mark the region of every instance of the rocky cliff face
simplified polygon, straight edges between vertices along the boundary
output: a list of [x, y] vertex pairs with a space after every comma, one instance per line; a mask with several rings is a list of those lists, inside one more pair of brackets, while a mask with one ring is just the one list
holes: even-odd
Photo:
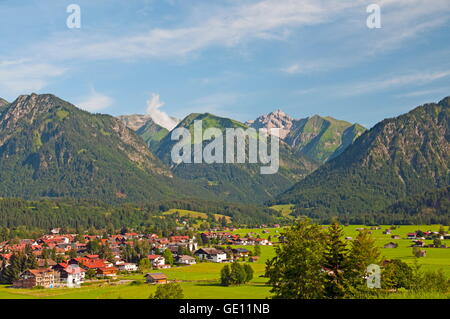
[[265, 128], [269, 130], [269, 133], [271, 128], [278, 128], [280, 129], [278, 137], [284, 139], [289, 133], [294, 124], [294, 119], [282, 111], [281, 110], [277, 110], [266, 115], [262, 115], [253, 121], [247, 121], [245, 124], [256, 129]]
[[118, 116], [118, 119], [122, 121], [125, 125], [131, 129], [131, 130], [136, 131], [147, 123], [147, 121], [151, 120], [152, 119], [150, 115], [132, 114], [134, 115], [126, 115]]

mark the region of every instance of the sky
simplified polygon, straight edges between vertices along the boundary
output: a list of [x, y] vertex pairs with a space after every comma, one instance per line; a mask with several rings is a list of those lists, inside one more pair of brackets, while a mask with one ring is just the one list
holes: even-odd
[[[116, 115], [156, 112], [170, 120], [170, 115], [180, 119], [193, 112], [206, 112], [243, 121], [280, 109], [295, 118], [303, 118], [317, 114], [358, 123], [369, 127], [386, 118], [397, 116], [427, 102], [436, 102], [450, 94], [450, 0], [182, 0], [0, 0], [0, 96], [12, 102], [20, 94], [52, 93], [88, 111]], [[381, 28], [368, 28], [366, 21], [373, 12], [367, 12], [367, 6], [377, 4], [380, 8]], [[66, 20], [75, 21], [67, 9], [72, 3], [80, 7], [80, 28], [69, 28]]]

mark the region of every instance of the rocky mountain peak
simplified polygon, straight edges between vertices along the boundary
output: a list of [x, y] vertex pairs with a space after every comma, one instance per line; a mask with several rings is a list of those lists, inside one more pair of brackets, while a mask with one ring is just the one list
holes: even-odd
[[274, 128], [280, 128], [279, 136], [282, 140], [288, 135], [292, 127], [295, 120], [284, 112], [279, 109], [266, 115], [262, 115], [253, 121], [247, 121], [246, 124], [247, 125], [257, 129], [261, 128], [265, 128], [269, 129]]

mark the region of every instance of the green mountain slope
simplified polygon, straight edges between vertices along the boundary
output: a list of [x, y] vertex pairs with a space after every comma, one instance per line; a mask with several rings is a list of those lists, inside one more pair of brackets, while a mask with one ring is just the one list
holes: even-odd
[[[316, 168], [315, 164], [301, 156], [294, 156], [286, 143], [280, 142], [280, 168], [277, 174], [269, 175], [260, 175], [260, 164], [183, 164], [175, 165], [171, 160], [171, 150], [176, 141], [172, 141], [170, 134], [162, 139], [156, 153], [162, 161], [171, 166], [175, 175], [184, 179], [193, 181], [201, 188], [214, 192], [218, 198], [229, 201], [252, 202], [263, 202], [282, 192]], [[212, 127], [219, 128], [224, 132], [226, 128], [238, 128], [247, 129], [248, 127], [242, 123], [231, 119], [218, 117], [209, 113], [201, 114], [193, 113], [179, 123], [177, 127], [185, 127], [193, 134], [193, 125], [195, 120], [203, 120], [203, 129]], [[205, 146], [210, 141], [204, 141]]]
[[169, 131], [165, 128], [157, 124], [150, 118], [143, 126], [136, 130], [136, 134], [140, 136], [147, 144], [151, 151], [155, 151], [157, 150], [162, 139], [168, 135]]
[[319, 163], [323, 163], [330, 159], [335, 157], [341, 153], [359, 136], [365, 131], [365, 128], [358, 124], [352, 124], [348, 122], [335, 119], [331, 117], [323, 117], [316, 115], [312, 117], [295, 121], [289, 133], [284, 140], [290, 145], [297, 154], [305, 155]]
[[449, 120], [450, 98], [446, 98], [437, 104], [433, 103], [420, 106], [408, 113], [398, 117], [384, 120], [361, 136], [340, 155], [336, 157], [278, 197], [277, 202], [297, 204], [297, 209], [307, 214], [312, 213], [342, 214], [351, 213], [362, 213], [381, 210], [406, 196], [417, 194], [436, 187], [444, 187], [450, 185], [450, 124]]
[[49, 94], [41, 95], [32, 94], [27, 96], [20, 96], [0, 114], [0, 196], [11, 197], [37, 198], [42, 196], [59, 197], [91, 198], [110, 201], [123, 200], [131, 201], [161, 199], [181, 195], [180, 189], [175, 190], [175, 183], [171, 171], [150, 152], [144, 142], [119, 120], [109, 115], [94, 115], [79, 109], [69, 103]]
[[450, 187], [443, 187], [445, 188], [433, 189], [418, 195], [414, 195], [393, 204], [384, 209], [380, 214], [386, 214], [395, 215], [397, 219], [401, 218], [406, 221], [415, 218], [417, 224], [447, 224], [450, 220]]

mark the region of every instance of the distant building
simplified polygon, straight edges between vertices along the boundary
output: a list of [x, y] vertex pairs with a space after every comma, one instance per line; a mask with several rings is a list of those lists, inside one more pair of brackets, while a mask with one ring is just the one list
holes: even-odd
[[385, 245], [384, 244], [384, 248], [397, 248], [398, 246], [398, 244], [396, 243], [391, 242], [389, 243]]
[[19, 279], [13, 282], [13, 287], [18, 288], [31, 288], [40, 286], [46, 288], [53, 288], [55, 285], [55, 273], [53, 270], [46, 268], [40, 269], [29, 269], [23, 272], [19, 275]]
[[167, 277], [165, 274], [161, 273], [149, 273], [145, 275], [146, 281], [148, 283], [159, 284], [163, 284], [167, 283]]
[[213, 248], [202, 248], [198, 250], [194, 253], [194, 254], [200, 258], [200, 260], [210, 261], [218, 263], [220, 263], [226, 260], [228, 258], [227, 257], [226, 253], [220, 250]]
[[175, 258], [175, 262], [176, 264], [191, 265], [196, 264], [196, 260], [194, 257], [187, 255], [180, 255]]

